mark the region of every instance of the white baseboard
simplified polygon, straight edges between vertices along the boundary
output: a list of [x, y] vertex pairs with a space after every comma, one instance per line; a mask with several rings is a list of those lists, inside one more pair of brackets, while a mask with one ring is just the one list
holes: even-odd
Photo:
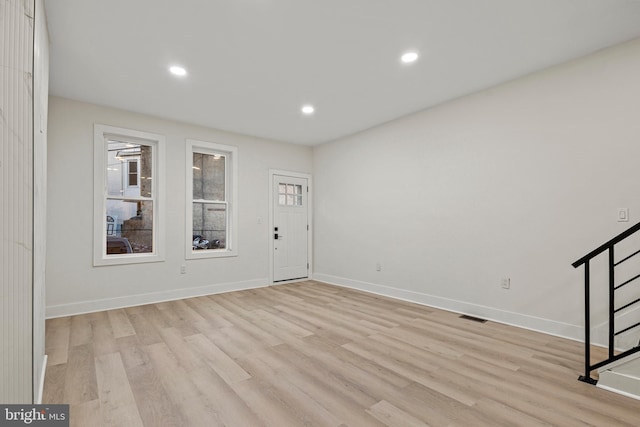
[[46, 369], [47, 365], [48, 355], [45, 354], [43, 358], [42, 367], [41, 371], [39, 384], [38, 391], [36, 398], [35, 404], [42, 404], [43, 392], [45, 379]]
[[46, 307], [46, 318], [53, 318], [128, 307], [162, 302], [227, 292], [266, 287], [269, 283], [268, 278], [245, 281], [216, 284], [201, 287], [170, 290], [160, 292], [132, 295], [98, 300], [84, 301], [73, 303], [49, 306]]
[[[313, 280], [319, 281], [393, 298], [481, 318], [552, 335], [579, 341], [584, 341], [584, 331], [583, 327], [494, 308], [407, 290], [320, 273], [314, 273]], [[46, 307], [46, 318], [60, 317], [161, 302], [206, 295], [264, 287], [269, 285], [268, 278], [247, 281], [218, 284], [201, 287], [180, 289], [151, 293], [97, 300], [50, 306]]]
[[624, 391], [611, 387], [606, 386], [599, 383], [595, 386], [604, 390], [622, 395], [633, 399], [640, 400], [640, 396], [635, 394]]
[[481, 318], [509, 325], [583, 342], [584, 338], [584, 330], [582, 326], [573, 325], [546, 319], [498, 309], [491, 307], [440, 297], [432, 295], [365, 282], [319, 273], [314, 273], [314, 280], [349, 288], [437, 308]]

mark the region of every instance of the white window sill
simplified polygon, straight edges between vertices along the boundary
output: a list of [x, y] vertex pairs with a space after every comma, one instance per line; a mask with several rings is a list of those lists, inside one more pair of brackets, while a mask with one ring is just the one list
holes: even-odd
[[163, 262], [166, 260], [159, 255], [149, 254], [128, 254], [126, 255], [115, 255], [105, 256], [98, 259], [94, 259], [93, 265], [97, 267], [98, 266], [121, 265], [138, 264], [159, 262]]
[[191, 253], [187, 253], [186, 259], [200, 259], [217, 258], [234, 257], [238, 255], [237, 251], [227, 250], [217, 250], [204, 250], [192, 251]]

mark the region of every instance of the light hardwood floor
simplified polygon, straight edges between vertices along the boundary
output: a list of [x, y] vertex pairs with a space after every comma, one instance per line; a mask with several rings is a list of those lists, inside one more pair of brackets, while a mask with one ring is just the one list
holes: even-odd
[[[482, 323], [461, 319], [457, 314], [311, 281], [47, 320], [46, 349], [49, 358], [44, 391], [44, 403], [70, 403], [71, 425], [82, 426], [358, 426], [632, 426], [640, 426], [640, 402], [576, 381], [582, 366], [583, 344], [492, 322]], [[594, 358], [602, 356], [602, 349], [594, 349]]]

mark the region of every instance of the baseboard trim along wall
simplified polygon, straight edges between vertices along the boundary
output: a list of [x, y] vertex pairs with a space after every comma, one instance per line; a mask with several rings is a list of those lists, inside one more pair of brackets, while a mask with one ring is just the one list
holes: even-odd
[[45, 354], [43, 358], [42, 366], [39, 381], [38, 392], [36, 397], [35, 404], [41, 404], [42, 402], [43, 392], [45, 379], [46, 369], [47, 365], [48, 355]]
[[464, 314], [534, 331], [578, 341], [584, 341], [584, 327], [502, 310], [494, 308], [436, 296], [427, 294], [395, 288], [377, 284], [365, 282], [319, 273], [314, 273], [314, 280], [384, 296], [458, 313]]
[[181, 299], [215, 294], [227, 292], [259, 288], [268, 286], [269, 280], [265, 278], [246, 281], [215, 284], [199, 287], [169, 290], [165, 291], [112, 298], [49, 306], [46, 307], [46, 318], [54, 318], [67, 316], [128, 307], [176, 300]]
[[[432, 307], [485, 319], [509, 325], [578, 341], [584, 341], [584, 331], [583, 327], [494, 308], [407, 290], [320, 273], [314, 273], [313, 280], [362, 291]], [[53, 318], [162, 302], [207, 295], [265, 287], [269, 286], [268, 278], [245, 281], [216, 284], [201, 287], [180, 289], [122, 297], [49, 306], [46, 309], [46, 318]], [[596, 333], [592, 340], [594, 345], [605, 345], [604, 334]]]

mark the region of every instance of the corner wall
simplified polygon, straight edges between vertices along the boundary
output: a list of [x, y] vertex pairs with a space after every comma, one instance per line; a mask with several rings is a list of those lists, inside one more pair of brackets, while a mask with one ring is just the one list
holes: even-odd
[[[268, 220], [269, 168], [311, 173], [313, 151], [308, 147], [276, 142], [234, 134], [51, 96], [49, 104], [48, 200], [49, 208], [47, 232], [47, 316], [51, 317], [254, 287], [265, 286], [269, 283], [268, 248], [269, 243]], [[93, 221], [93, 123], [163, 134], [166, 139], [166, 258], [164, 262], [116, 266], [92, 267]], [[185, 138], [215, 142], [238, 147], [238, 186], [239, 240], [237, 257], [185, 260], [185, 156]], [[180, 274], [181, 264], [186, 265], [187, 274]]]
[[7, 404], [33, 402], [33, 330], [34, 326], [33, 299], [33, 142], [33, 101], [34, 1], [23, 1], [9, 0], [0, 3], [0, 123], [0, 338], [0, 402]]
[[47, 211], [47, 129], [48, 107], [49, 53], [49, 41], [45, 10], [43, 0], [36, 0], [35, 7], [34, 62], [34, 121], [33, 125], [34, 151], [33, 162], [34, 166], [33, 185], [34, 198], [33, 217], [33, 359], [34, 403], [40, 403], [44, 382], [44, 374], [46, 362], [45, 351], [45, 307], [46, 291], [45, 287], [46, 273], [46, 233]]
[[[314, 147], [315, 213], [315, 279], [384, 294], [572, 338], [583, 339], [583, 271], [572, 268], [570, 263], [640, 220], [640, 39], [386, 124], [341, 140]], [[631, 222], [617, 223], [618, 207], [630, 207]], [[596, 307], [594, 321], [605, 322], [603, 307]], [[502, 278], [511, 278], [511, 290], [500, 288]], [[595, 291], [594, 299], [603, 298], [604, 292]]]

